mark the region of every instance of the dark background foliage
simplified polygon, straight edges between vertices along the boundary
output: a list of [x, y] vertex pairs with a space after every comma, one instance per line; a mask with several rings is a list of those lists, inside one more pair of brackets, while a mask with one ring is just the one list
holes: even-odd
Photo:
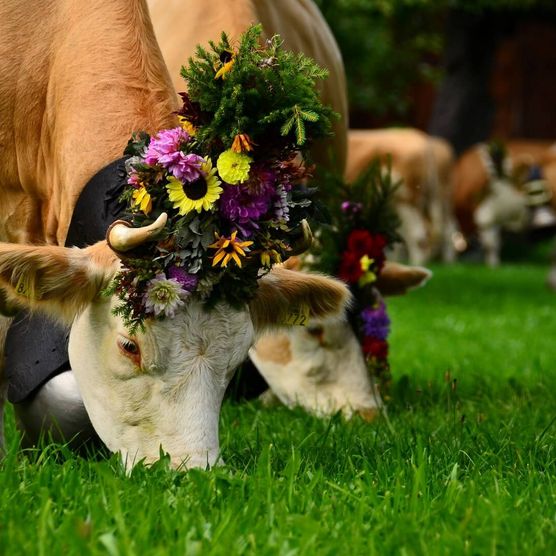
[[389, 125], [411, 125], [426, 128], [436, 88], [442, 76], [442, 55], [446, 41], [445, 30], [448, 17], [480, 17], [486, 14], [498, 20], [506, 18], [510, 20], [529, 18], [535, 16], [542, 19], [547, 15], [553, 18], [556, 13], [556, 3], [551, 0], [315, 0], [335, 35], [343, 55], [347, 74], [351, 116], [351, 127], [379, 127]]

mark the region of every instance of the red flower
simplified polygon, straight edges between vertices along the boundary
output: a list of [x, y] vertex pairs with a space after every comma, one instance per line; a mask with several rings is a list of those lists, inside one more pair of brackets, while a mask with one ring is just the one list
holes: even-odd
[[365, 255], [374, 260], [377, 272], [381, 270], [385, 259], [384, 252], [387, 242], [385, 237], [381, 234], [376, 234], [372, 235], [366, 230], [362, 229], [358, 229], [352, 231], [348, 237], [348, 250], [360, 258]]
[[347, 250], [343, 255], [338, 275], [343, 280], [348, 283], [356, 283], [363, 274], [361, 267], [360, 258], [357, 254]]
[[365, 355], [370, 356], [376, 357], [378, 359], [386, 359], [388, 355], [388, 343], [385, 341], [377, 339], [373, 337], [365, 337], [363, 343], [362, 348]]
[[347, 244], [348, 242], [348, 250], [352, 252], [357, 255], [359, 259], [365, 254], [369, 255], [373, 247], [373, 238], [370, 233], [366, 230], [361, 229], [357, 229], [352, 231], [348, 237]]

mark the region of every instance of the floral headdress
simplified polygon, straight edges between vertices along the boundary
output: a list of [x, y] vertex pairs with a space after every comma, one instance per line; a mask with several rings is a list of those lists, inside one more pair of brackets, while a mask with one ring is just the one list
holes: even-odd
[[392, 202], [392, 196], [397, 186], [392, 183], [389, 170], [385, 172], [379, 160], [375, 160], [353, 183], [348, 185], [336, 175], [326, 173], [318, 178], [324, 203], [329, 213], [330, 224], [322, 227], [319, 234], [318, 250], [314, 255], [314, 265], [323, 271], [337, 276], [348, 283], [356, 301], [356, 305], [350, 315], [350, 322], [358, 337], [371, 374], [377, 378], [383, 392], [387, 391], [390, 381], [390, 370], [388, 360], [388, 338], [390, 323], [384, 300], [375, 286], [385, 262], [385, 248], [400, 240], [398, 233], [399, 220]]
[[[218, 44], [211, 42], [209, 51], [198, 46], [195, 57], [181, 70], [189, 93], [182, 93], [183, 105], [179, 113], [180, 127], [162, 130], [152, 136], [143, 132], [134, 134], [126, 149], [128, 185], [121, 197], [128, 203], [128, 219], [131, 226], [147, 226], [159, 232], [154, 241], [144, 244], [122, 257], [124, 265], [108, 292], [117, 295], [122, 302], [115, 310], [132, 332], [142, 326], [145, 318], [171, 316], [187, 297], [195, 296], [210, 306], [222, 299], [233, 306], [242, 306], [254, 296], [260, 276], [292, 253], [304, 219], [309, 216], [311, 190], [303, 185], [310, 173], [298, 155], [305, 155], [313, 139], [330, 135], [332, 110], [319, 102], [315, 81], [328, 75], [308, 57], [283, 50], [280, 38], [276, 36], [260, 45], [261, 26], [253, 26], [241, 38], [238, 45], [232, 45], [224, 32]], [[168, 218], [167, 226], [159, 226], [166, 213]]]

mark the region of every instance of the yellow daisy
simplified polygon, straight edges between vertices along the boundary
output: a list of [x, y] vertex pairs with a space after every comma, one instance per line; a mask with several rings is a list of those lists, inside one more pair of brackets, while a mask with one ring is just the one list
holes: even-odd
[[173, 204], [173, 208], [178, 209], [181, 216], [195, 210], [199, 213], [203, 210], [207, 211], [211, 209], [213, 205], [223, 191], [220, 186], [220, 182], [216, 176], [216, 171], [212, 166], [210, 160], [205, 159], [205, 161], [201, 166], [202, 176], [193, 182], [183, 182], [173, 176], [169, 177], [166, 186], [170, 200]]
[[209, 248], [218, 249], [213, 259], [212, 266], [216, 266], [219, 262], [225, 268], [230, 260], [234, 260], [239, 267], [242, 268], [242, 262], [240, 256], [245, 258], [247, 249], [254, 242], [250, 241], [241, 241], [236, 238], [237, 234], [237, 230], [231, 234], [230, 239], [223, 236], [216, 235], [217, 241], [209, 246]]
[[226, 183], [234, 185], [238, 183], [242, 183], [246, 181], [249, 175], [252, 158], [245, 154], [240, 152], [235, 152], [231, 149], [228, 149], [220, 154], [217, 161], [217, 166], [219, 175]]
[[178, 121], [180, 125], [191, 137], [195, 137], [196, 135], [197, 130], [195, 126], [183, 116], [178, 116]]
[[140, 210], [144, 212], [147, 216], [152, 209], [152, 200], [150, 195], [144, 186], [139, 187], [141, 188], [135, 190], [132, 195], [133, 201], [132, 206], [138, 206]]

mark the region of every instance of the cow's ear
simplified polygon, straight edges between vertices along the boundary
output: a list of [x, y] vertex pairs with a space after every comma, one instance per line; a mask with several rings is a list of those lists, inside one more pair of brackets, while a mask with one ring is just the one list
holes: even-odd
[[323, 275], [289, 270], [285, 268], [277, 267], [259, 280], [259, 287], [255, 297], [250, 304], [251, 314], [256, 333], [261, 333], [266, 329], [279, 326], [304, 325], [311, 318], [327, 318], [334, 317], [343, 318], [351, 299], [350, 291], [343, 282]]
[[118, 268], [118, 259], [104, 241], [84, 249], [55, 246], [36, 246], [0, 243], [0, 287], [5, 295], [4, 304], [10, 308], [17, 307], [39, 310], [68, 323], [105, 288]]
[[424, 267], [403, 265], [404, 264], [386, 261], [375, 285], [382, 294], [386, 296], [399, 295], [405, 294], [408, 290], [423, 286], [432, 276], [432, 272]]

